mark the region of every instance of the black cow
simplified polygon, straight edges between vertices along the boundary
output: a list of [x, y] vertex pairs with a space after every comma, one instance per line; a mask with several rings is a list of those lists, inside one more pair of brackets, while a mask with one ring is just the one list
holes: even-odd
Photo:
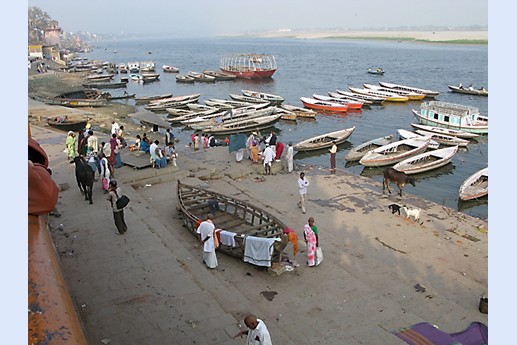
[[89, 200], [89, 204], [93, 204], [92, 198], [92, 194], [94, 179], [94, 172], [91, 167], [90, 167], [82, 156], [78, 156], [70, 163], [75, 163], [75, 170], [76, 180], [79, 187], [81, 193], [85, 195], [85, 200]]
[[386, 188], [391, 195], [391, 192], [388, 185], [392, 182], [396, 183], [398, 187], [400, 197], [402, 197], [402, 190], [404, 186], [409, 183], [414, 187], [415, 185], [415, 179], [403, 172], [397, 171], [396, 169], [389, 167], [391, 168], [386, 168], [383, 172], [383, 194]]

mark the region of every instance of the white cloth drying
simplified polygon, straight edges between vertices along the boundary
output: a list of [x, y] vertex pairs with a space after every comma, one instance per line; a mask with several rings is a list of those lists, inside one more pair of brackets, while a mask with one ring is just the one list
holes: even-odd
[[244, 262], [246, 262], [259, 266], [271, 267], [271, 258], [274, 250], [273, 243], [281, 240], [278, 238], [265, 238], [261, 237], [247, 236], [245, 239]]
[[235, 237], [236, 233], [223, 230], [222, 230], [219, 232], [220, 236], [220, 243], [224, 245], [226, 245], [232, 247], [236, 246]]

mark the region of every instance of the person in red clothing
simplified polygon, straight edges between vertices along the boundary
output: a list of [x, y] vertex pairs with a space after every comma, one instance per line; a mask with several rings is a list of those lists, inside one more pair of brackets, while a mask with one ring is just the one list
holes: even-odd
[[281, 142], [277, 142], [276, 145], [276, 153], [275, 160], [279, 162], [284, 149], [284, 144]]

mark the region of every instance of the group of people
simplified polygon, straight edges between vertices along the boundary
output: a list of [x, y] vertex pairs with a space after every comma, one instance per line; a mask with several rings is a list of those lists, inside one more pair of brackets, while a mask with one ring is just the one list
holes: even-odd
[[216, 139], [213, 135], [209, 135], [205, 133], [204, 134], [197, 132], [192, 133], [191, 138], [191, 142], [188, 144], [195, 150], [193, 151], [198, 151], [200, 148], [207, 149], [211, 147], [222, 146], [229, 146], [229, 138], [225, 136], [225, 139], [221, 141]]
[[150, 154], [150, 162], [154, 168], [165, 168], [169, 163], [177, 167], [177, 155], [175, 147], [175, 137], [171, 130], [167, 128], [165, 135], [165, 147], [160, 146], [160, 141], [158, 140], [151, 141], [145, 132], [141, 135], [137, 133], [136, 139], [134, 144], [130, 145], [129, 149], [132, 151], [142, 151]]

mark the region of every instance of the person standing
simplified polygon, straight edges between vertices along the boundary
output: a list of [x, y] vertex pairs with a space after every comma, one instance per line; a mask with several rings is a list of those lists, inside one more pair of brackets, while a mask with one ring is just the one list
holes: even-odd
[[272, 148], [274, 154], [276, 157], [276, 151], [277, 137], [274, 131], [272, 131], [270, 136], [269, 143], [269, 144]]
[[246, 150], [247, 148], [246, 155], [247, 156], [246, 158], [252, 159], [252, 152], [251, 154], [253, 143], [255, 139], [256, 132], [252, 132], [247, 139], [246, 144]]
[[108, 160], [102, 152], [100, 154], [99, 152], [100, 162], [100, 175], [99, 175], [101, 180], [102, 188], [104, 190], [104, 194], [109, 192], [109, 182], [111, 178], [111, 175], [110, 168]]
[[122, 124], [119, 129], [117, 134], [117, 138], [120, 142], [121, 146], [121, 148], [125, 148], [127, 145], [127, 143], [124, 137], [124, 127]]
[[282, 142], [278, 141], [277, 140], [276, 146], [275, 161], [279, 162], [284, 149], [284, 144]]
[[177, 159], [176, 161], [177, 156], [174, 144], [172, 143], [174, 142], [169, 142], [167, 146], [166, 146], [164, 150], [166, 159], [170, 162], [171, 162], [173, 166], [177, 167]]
[[122, 197], [121, 189], [117, 185], [117, 181], [113, 180], [109, 182], [109, 192], [107, 200], [110, 202], [112, 208], [114, 220], [115, 224], [117, 228], [117, 234], [122, 235], [127, 231], [127, 226], [124, 219], [124, 209], [117, 209], [116, 202], [121, 195]]
[[288, 148], [286, 153], [287, 165], [288, 171], [290, 174], [293, 170], [294, 149], [291, 141], [288, 144]]
[[200, 149], [200, 139], [198, 134], [196, 132], [193, 139], [194, 150], [196, 151]]
[[68, 159], [71, 160], [72, 160], [75, 158], [76, 154], [75, 147], [76, 141], [76, 137], [74, 132], [73, 131], [69, 131], [65, 143], [67, 150]]
[[309, 182], [305, 177], [305, 173], [301, 172], [299, 176], [298, 183], [299, 190], [300, 196], [300, 201], [297, 205], [302, 209], [302, 213], [306, 213], [305, 205], [307, 190], [308, 185], [309, 187]]
[[112, 121], [111, 130], [111, 134], [113, 134], [118, 135], [118, 134], [120, 127], [118, 123], [114, 120]]
[[163, 156], [163, 154], [158, 146], [159, 144], [159, 140], [156, 140], [151, 144], [150, 149], [151, 159], [153, 163], [153, 166], [159, 169], [167, 166], [167, 161], [166, 157]]
[[247, 335], [246, 345], [272, 345], [271, 338], [267, 327], [263, 321], [252, 314], [248, 314], [244, 319], [244, 322], [248, 328], [248, 330], [242, 330], [232, 338], [241, 337], [242, 339], [242, 335]]
[[312, 218], [313, 217], [309, 218], [308, 224], [304, 224], [304, 238], [306, 243], [307, 251], [307, 263], [309, 267], [312, 267], [316, 265], [316, 254], [317, 242], [317, 238], [310, 224]]
[[80, 131], [78, 137], [78, 154], [81, 156], [85, 157], [87, 152], [87, 146], [88, 148], [87, 142], [87, 138], [86, 134], [85, 134], [87, 130], [84, 129]]
[[97, 155], [99, 146], [98, 143], [98, 139], [97, 137], [92, 130], [89, 130], [88, 132], [89, 136], [88, 134], [87, 144], [91, 151], [95, 153], [95, 155]]
[[336, 141], [332, 141], [332, 146], [329, 150], [330, 154], [330, 171], [333, 175], [335, 173], [336, 169], [336, 158], [337, 148]]
[[170, 142], [171, 143], [174, 143], [174, 135], [170, 129], [168, 128], [166, 129], [165, 138], [165, 146], [168, 146]]
[[266, 145], [266, 147], [263, 154], [264, 156], [264, 161], [265, 175], [271, 175], [271, 165], [274, 158], [274, 153], [271, 145]]
[[215, 227], [212, 221], [213, 217], [213, 214], [208, 214], [206, 220], [202, 222], [197, 229], [198, 238], [203, 246], [203, 261], [208, 267], [212, 269], [217, 267], [218, 263], [215, 251], [216, 249], [214, 238], [214, 233]]

